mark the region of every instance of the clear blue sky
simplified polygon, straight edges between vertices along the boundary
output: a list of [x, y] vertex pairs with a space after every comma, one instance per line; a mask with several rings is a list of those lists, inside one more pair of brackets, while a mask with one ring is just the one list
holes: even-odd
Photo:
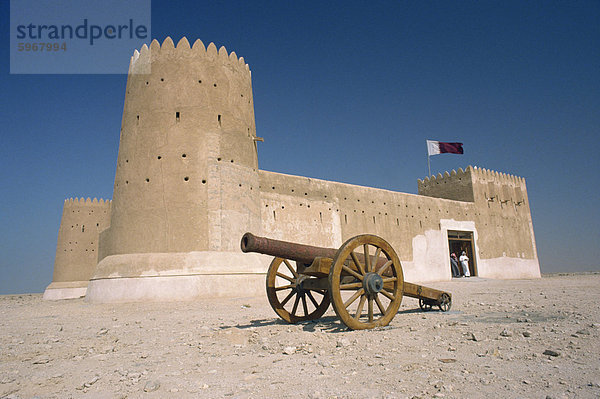
[[[418, 179], [427, 175], [425, 139], [464, 142], [465, 155], [440, 155], [432, 158], [432, 172], [474, 165], [526, 177], [542, 272], [600, 270], [600, 166], [598, 151], [600, 134], [600, 1], [488, 1], [290, 2], [272, 1], [209, 2], [152, 0], [152, 36], [161, 42], [168, 36], [215, 43], [244, 57], [252, 71], [257, 133], [266, 140], [259, 144], [259, 164], [261, 169], [415, 193]], [[112, 197], [128, 62], [123, 58], [123, 75], [9, 75], [9, 2], [0, 3], [1, 33], [0, 96], [0, 183], [0, 294], [42, 291], [51, 282], [58, 229], [65, 197]]]

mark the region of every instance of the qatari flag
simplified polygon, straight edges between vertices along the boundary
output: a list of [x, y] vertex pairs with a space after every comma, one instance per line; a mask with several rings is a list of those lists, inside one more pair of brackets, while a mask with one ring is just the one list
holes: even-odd
[[464, 152], [462, 147], [463, 143], [455, 142], [441, 142], [437, 141], [427, 140], [428, 154], [429, 156], [444, 153], [463, 154]]

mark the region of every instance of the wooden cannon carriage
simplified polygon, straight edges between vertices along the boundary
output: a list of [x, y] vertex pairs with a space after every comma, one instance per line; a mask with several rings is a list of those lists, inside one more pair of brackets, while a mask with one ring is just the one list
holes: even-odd
[[375, 235], [359, 235], [348, 240], [338, 249], [317, 247], [259, 237], [247, 232], [241, 239], [241, 248], [243, 252], [254, 252], [274, 256], [267, 273], [266, 286], [268, 299], [275, 312], [284, 320], [290, 323], [295, 323], [319, 318], [325, 313], [331, 303], [340, 320], [350, 329], [366, 329], [388, 325], [398, 311], [403, 296], [418, 298], [421, 310], [429, 310], [436, 305], [443, 311], [448, 311], [451, 306], [451, 294], [404, 281], [402, 268], [396, 253], [389, 243]]

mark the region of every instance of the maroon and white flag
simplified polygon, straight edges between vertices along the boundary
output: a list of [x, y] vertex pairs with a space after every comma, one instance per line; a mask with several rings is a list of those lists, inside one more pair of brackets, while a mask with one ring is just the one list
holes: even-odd
[[437, 141], [427, 140], [428, 156], [435, 155], [443, 153], [463, 154], [464, 152], [462, 147], [463, 143], [455, 142], [441, 142]]

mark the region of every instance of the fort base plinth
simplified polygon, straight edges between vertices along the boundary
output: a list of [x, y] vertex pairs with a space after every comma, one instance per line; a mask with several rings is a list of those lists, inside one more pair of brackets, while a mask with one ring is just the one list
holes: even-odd
[[47, 287], [43, 295], [43, 300], [51, 300], [74, 299], [84, 297], [86, 293], [89, 282], [88, 280], [85, 281], [54, 282], [53, 282]]
[[[246, 254], [229, 252], [204, 251], [185, 253], [156, 253], [113, 255], [102, 260], [98, 265], [96, 274], [90, 281], [85, 301], [102, 303], [156, 301], [183, 301], [217, 297], [228, 298], [260, 296], [264, 291], [265, 278], [270, 258], [262, 255], [250, 256]], [[127, 270], [131, 272], [123, 275], [122, 270]]]

